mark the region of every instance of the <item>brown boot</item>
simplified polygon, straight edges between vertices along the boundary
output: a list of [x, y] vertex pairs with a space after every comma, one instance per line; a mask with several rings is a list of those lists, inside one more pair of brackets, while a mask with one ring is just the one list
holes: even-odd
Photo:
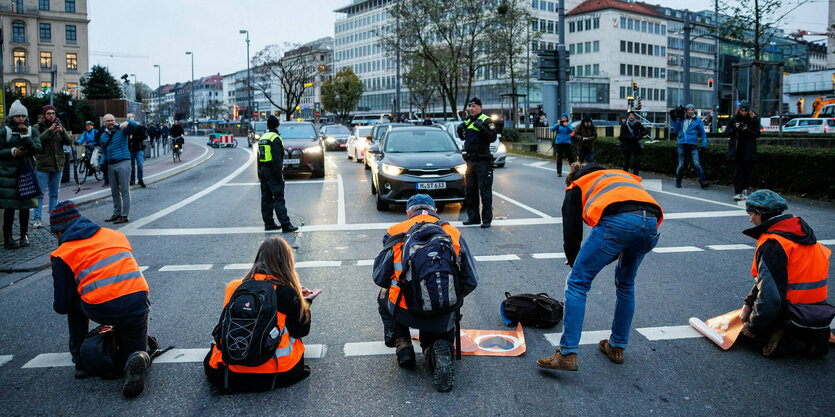
[[543, 368], [550, 369], [568, 371], [577, 371], [578, 367], [577, 354], [571, 353], [563, 355], [560, 348], [557, 348], [554, 355], [547, 358], [542, 358], [537, 361], [537, 365]]
[[780, 329], [775, 331], [771, 334], [767, 343], [762, 350], [762, 354], [767, 357], [777, 357], [779, 352], [777, 349], [783, 336], [785, 332], [785, 329]]
[[612, 347], [609, 343], [608, 339], [604, 339], [599, 342], [599, 347], [600, 351], [604, 353], [609, 358], [611, 362], [618, 364], [622, 364], [624, 359], [623, 358], [623, 349], [619, 347]]
[[398, 365], [403, 368], [413, 368], [416, 364], [416, 358], [414, 348], [411, 339], [406, 337], [400, 337], [395, 340], [396, 354]]

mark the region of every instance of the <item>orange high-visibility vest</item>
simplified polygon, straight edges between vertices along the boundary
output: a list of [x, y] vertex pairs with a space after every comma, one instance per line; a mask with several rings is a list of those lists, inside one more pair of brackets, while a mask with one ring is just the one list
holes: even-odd
[[131, 252], [132, 248], [125, 235], [120, 232], [102, 227], [92, 236], [86, 239], [69, 241], [62, 244], [50, 255], [62, 259], [71, 269], [75, 276], [78, 292], [84, 303], [93, 305], [105, 303], [126, 295], [149, 290], [148, 285], [139, 269], [138, 265]]
[[[827, 279], [831, 250], [819, 243], [811, 245], [803, 245], [775, 234], [764, 233], [759, 237], [756, 251], [768, 240], [774, 240], [780, 244], [787, 256], [788, 261], [787, 266], [788, 279], [787, 294], [787, 300], [793, 304], [808, 304], [826, 301], [827, 297]], [[756, 278], [758, 274], [756, 254], [751, 269], [752, 275]]]
[[[599, 222], [605, 209], [610, 205], [614, 203], [630, 201], [648, 203], [658, 206], [660, 212], [660, 206], [650, 195], [640, 183], [641, 178], [625, 171], [613, 169], [606, 169], [592, 172], [584, 175], [573, 182], [566, 190], [567, 191], [575, 187], [579, 187], [582, 194], [583, 211], [582, 216], [586, 224], [593, 227]], [[659, 227], [663, 219], [663, 213], [661, 218], [657, 219]]]
[[[286, 316], [280, 312], [277, 312], [277, 326], [280, 336], [280, 342], [275, 353], [275, 360], [270, 360], [263, 364], [258, 366], [252, 367], [240, 365], [228, 365], [228, 369], [233, 372], [240, 373], [257, 373], [261, 374], [287, 372], [297, 365], [301, 359], [305, 349], [301, 340], [291, 337], [285, 326]], [[211, 367], [217, 369], [222, 363], [222, 353], [217, 345], [212, 346], [212, 352], [209, 364]], [[234, 280], [227, 285], [225, 292], [224, 307], [227, 305], [233, 294], [238, 287], [242, 282], [242, 280]], [[260, 280], [271, 278], [262, 274], [254, 274], [253, 279]], [[278, 285], [274, 284], [274, 288]]]
[[[405, 300], [401, 299], [398, 305], [397, 300], [400, 293], [399, 282], [399, 278], [403, 271], [402, 256], [403, 241], [392, 247], [393, 252], [394, 272], [389, 290], [389, 300], [392, 305], [396, 305], [402, 309], [407, 310]], [[422, 214], [416, 215], [405, 221], [390, 227], [388, 231], [389, 236], [393, 236], [399, 233], [407, 233], [414, 224], [426, 222], [433, 223], [440, 219], [431, 215], [424, 209]], [[460, 242], [459, 244], [460, 233], [456, 228], [446, 223], [442, 227], [445, 232], [451, 237], [456, 255], [460, 257]]]

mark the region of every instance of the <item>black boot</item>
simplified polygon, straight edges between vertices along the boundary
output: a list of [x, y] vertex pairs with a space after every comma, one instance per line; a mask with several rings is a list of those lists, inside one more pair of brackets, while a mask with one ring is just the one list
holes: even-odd
[[28, 235], [28, 233], [23, 233], [25, 234], [21, 234], [19, 245], [21, 247], [26, 247], [30, 245], [30, 241]]
[[125, 367], [125, 382], [123, 388], [123, 396], [129, 398], [137, 396], [144, 391], [145, 383], [146, 370], [150, 364], [150, 356], [145, 351], [137, 351], [132, 354]]
[[19, 245], [17, 241], [15, 241], [13, 237], [9, 235], [6, 235], [4, 239], [4, 247], [7, 249], [15, 249], [19, 248]]

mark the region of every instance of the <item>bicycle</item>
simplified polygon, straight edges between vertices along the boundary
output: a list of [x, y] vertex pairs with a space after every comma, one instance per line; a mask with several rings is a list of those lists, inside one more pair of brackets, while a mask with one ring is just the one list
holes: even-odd
[[[89, 176], [93, 176], [97, 180], [101, 180], [103, 175], [101, 171], [92, 166], [90, 160], [90, 156], [88, 155], [86, 146], [82, 145], [73, 150], [76, 155], [74, 159], [74, 169], [76, 184], [79, 185], [84, 184]], [[80, 153], [80, 157], [76, 156]]]
[[184, 140], [181, 136], [176, 138], [172, 138], [171, 143], [172, 141], [172, 155], [174, 162], [181, 162], [181, 155], [183, 147]]

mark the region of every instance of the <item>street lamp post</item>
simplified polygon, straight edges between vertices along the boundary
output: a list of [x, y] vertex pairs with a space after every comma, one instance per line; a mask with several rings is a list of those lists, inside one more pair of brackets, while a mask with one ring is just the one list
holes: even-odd
[[190, 91], [191, 111], [191, 115], [192, 121], [196, 120], [194, 112], [194, 55], [190, 50], [184, 53], [191, 56], [191, 82]]
[[247, 54], [247, 75], [248, 95], [248, 106], [247, 111], [251, 118], [252, 112], [252, 102], [253, 96], [251, 86], [250, 58], [250, 41], [249, 34], [248, 30], [240, 30], [239, 33], [242, 34], [246, 34]]
[[152, 66], [158, 69], [158, 88], [161, 87], [161, 67], [159, 64], [155, 64]]

